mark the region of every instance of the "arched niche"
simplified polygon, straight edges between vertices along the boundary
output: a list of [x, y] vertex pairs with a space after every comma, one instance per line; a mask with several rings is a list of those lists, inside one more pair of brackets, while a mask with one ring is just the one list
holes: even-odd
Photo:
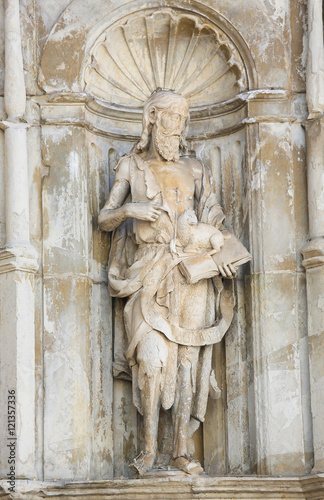
[[[247, 244], [248, 237], [246, 191], [246, 139], [245, 120], [248, 116], [247, 95], [257, 84], [253, 60], [244, 39], [229, 21], [217, 11], [197, 2], [191, 2], [189, 12], [185, 3], [179, 2], [173, 6], [163, 7], [155, 2], [143, 3], [136, 1], [123, 5], [118, 2], [97, 2], [89, 7], [86, 2], [74, 1], [63, 14], [52, 30], [43, 52], [39, 82], [46, 94], [42, 105], [43, 127], [43, 150], [48, 153], [45, 163], [52, 166], [60, 142], [71, 160], [75, 193], [77, 198], [79, 182], [93, 220], [92, 230], [87, 233], [88, 240], [81, 249], [82, 265], [98, 282], [106, 272], [101, 268], [107, 263], [108, 248], [104, 246], [96, 224], [96, 217], [113, 181], [114, 167], [120, 157], [128, 152], [140, 135], [142, 107], [144, 101], [157, 86], [170, 87], [183, 94], [189, 99], [191, 120], [189, 139], [196, 154], [211, 170], [218, 196], [227, 216], [227, 225]], [[117, 368], [123, 364], [123, 345], [122, 305], [120, 301], [102, 301], [100, 308], [91, 296], [88, 303], [89, 315], [96, 314], [91, 341], [95, 346], [90, 363], [100, 362], [96, 375], [104, 387], [111, 370], [107, 358], [103, 363], [105, 339], [97, 340], [97, 323], [108, 323], [115, 337], [113, 344], [115, 377], [113, 384], [113, 398], [93, 382], [90, 391], [89, 399], [94, 402], [90, 412], [95, 429], [90, 447], [94, 462], [101, 462], [96, 456], [98, 446], [103, 454], [110, 446], [110, 467], [103, 467], [99, 475], [94, 468], [93, 478], [131, 474], [127, 464], [140, 449], [141, 436], [139, 416], [132, 405], [130, 384]], [[249, 467], [247, 422], [243, 421], [246, 416], [246, 366], [233, 374], [227, 362], [236, 349], [243, 349], [246, 342], [245, 334], [240, 325], [244, 323], [242, 308], [244, 301], [244, 288], [242, 278], [235, 287], [239, 306], [236, 312], [227, 347], [224, 342], [216, 346], [214, 352], [214, 367], [219, 385], [223, 392], [222, 398], [209, 404], [204, 426], [195, 436], [196, 452], [210, 474], [247, 471]], [[242, 394], [241, 428], [232, 424], [226, 412], [237, 412], [237, 402], [233, 403], [225, 381], [229, 375], [231, 387]], [[46, 181], [43, 198], [50, 227], [50, 207], [57, 194], [54, 175]], [[73, 148], [84, 152], [87, 159], [79, 181], [77, 174], [79, 154]], [[45, 372], [55, 368], [55, 355], [45, 358]], [[44, 246], [50, 256], [52, 243], [50, 231]], [[45, 434], [45, 460], [52, 445]], [[170, 424], [165, 417], [162, 421], [170, 440]], [[59, 477], [58, 466], [46, 477]], [[237, 456], [237, 466], [229, 456], [230, 444], [233, 457]], [[78, 140], [69, 145], [69, 134]], [[106, 442], [99, 436], [112, 433]], [[92, 248], [92, 257], [86, 256], [88, 248]], [[45, 395], [54, 391], [45, 386]], [[167, 457], [167, 447], [159, 452]], [[108, 321], [105, 308], [111, 308]], [[61, 136], [56, 128], [59, 124]]]
[[192, 109], [203, 105], [207, 106], [233, 98], [236, 94], [247, 89], [248, 83], [243, 61], [234, 44], [214, 25], [205, 18], [180, 10], [164, 8], [160, 9], [147, 9], [132, 14], [108, 27], [93, 44], [84, 70], [82, 87], [87, 92], [111, 104], [130, 107], [140, 107], [157, 87], [172, 89], [185, 97]]
[[[94, 43], [109, 27], [128, 17], [132, 17], [137, 13], [143, 12], [143, 4], [138, 0], [124, 4], [115, 0], [105, 1], [99, 0], [89, 8], [86, 2], [79, 0], [74, 0], [63, 13], [52, 29], [47, 40], [42, 54], [39, 77], [39, 84], [47, 92], [81, 92], [83, 87], [83, 66], [87, 59]], [[228, 19], [222, 15], [221, 11], [196, 1], [191, 2], [189, 10], [186, 2], [178, 1], [174, 6], [172, 1], [168, 7], [174, 12], [179, 11], [211, 23], [224, 33], [225, 37], [235, 45], [244, 62], [248, 80], [248, 89], [254, 89], [257, 84], [257, 77], [252, 56], [244, 39]], [[145, 4], [145, 11], [152, 11], [162, 8], [161, 3], [153, 0]]]
[[[39, 84], [47, 94], [58, 93], [73, 93], [67, 99], [72, 102], [74, 93], [83, 93], [86, 106], [86, 121], [93, 130], [116, 137], [121, 136], [134, 140], [140, 136], [141, 120], [141, 104], [156, 87], [170, 88], [184, 94], [189, 99], [191, 119], [190, 136], [196, 138], [209, 138], [242, 127], [242, 121], [247, 117], [246, 92], [257, 87], [257, 75], [252, 57], [244, 39], [229, 21], [217, 11], [195, 1], [189, 8], [180, 2], [174, 7], [161, 7], [159, 3], [150, 1], [143, 10], [138, 0], [126, 5], [98, 2], [90, 9], [86, 9], [83, 3], [75, 0], [66, 10], [53, 28], [45, 45], [40, 65]], [[56, 102], [65, 100], [63, 95]]]

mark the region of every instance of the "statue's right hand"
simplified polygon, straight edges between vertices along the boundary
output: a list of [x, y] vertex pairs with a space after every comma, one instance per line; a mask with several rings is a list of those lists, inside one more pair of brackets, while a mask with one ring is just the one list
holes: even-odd
[[161, 213], [161, 207], [152, 203], [148, 202], [141, 202], [137, 203], [128, 203], [126, 206], [126, 211], [127, 217], [130, 217], [146, 221], [150, 221], [153, 222], [157, 220]]

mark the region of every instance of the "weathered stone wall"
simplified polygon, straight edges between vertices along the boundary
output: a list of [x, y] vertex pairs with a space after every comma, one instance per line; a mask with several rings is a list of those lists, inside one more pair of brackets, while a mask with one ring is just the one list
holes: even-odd
[[[123, 112], [96, 97], [92, 87], [84, 88], [85, 71], [95, 41], [112, 23], [138, 10], [161, 8], [159, 2], [89, 0], [21, 0], [20, 21], [27, 105], [24, 117], [27, 127], [30, 240], [37, 252], [39, 265], [35, 272], [1, 267], [1, 396], [28, 373], [35, 385], [26, 387], [22, 407], [31, 406], [28, 466], [22, 442], [18, 459], [19, 476], [44, 480], [63, 479], [70, 480], [103, 479], [131, 475], [127, 463], [138, 452], [141, 438], [140, 419], [132, 405], [130, 381], [113, 378], [112, 361], [123, 348], [117, 344], [116, 332], [122, 329], [121, 304], [108, 296], [107, 278], [108, 235], [98, 230], [97, 218], [111, 187], [117, 160], [129, 151], [140, 133], [140, 112]], [[242, 474], [303, 475], [312, 471], [314, 446], [324, 458], [323, 438], [313, 435], [308, 344], [306, 280], [301, 251], [308, 238], [305, 132], [303, 124], [307, 118], [306, 92], [307, 28], [305, 0], [261, 0], [168, 2], [169, 9], [179, 9], [212, 21], [225, 35], [240, 56], [246, 83], [239, 96], [192, 114], [189, 144], [212, 172], [219, 200], [227, 217], [227, 224], [250, 250], [254, 260], [240, 271], [236, 284], [236, 304], [234, 320], [224, 342], [214, 347], [214, 367], [223, 398], [209, 402], [204, 429], [195, 436], [197, 453], [210, 475]], [[6, 211], [4, 130], [0, 130], [0, 247], [6, 244]], [[4, 4], [0, 3], [0, 121], [8, 119], [4, 107]], [[29, 357], [22, 362], [17, 353], [17, 341], [24, 337], [23, 328], [17, 329], [16, 320], [26, 322], [26, 334], [34, 340], [25, 347]], [[323, 408], [322, 393], [316, 386], [322, 378], [312, 371], [316, 392], [316, 412]], [[0, 433], [5, 429], [6, 408], [1, 406]], [[4, 478], [7, 471], [6, 454], [1, 454], [1, 473]], [[311, 362], [316, 356], [317, 343], [313, 341]], [[12, 356], [20, 361], [9, 370]], [[321, 322], [322, 308], [317, 311], [317, 324]], [[311, 279], [316, 280], [316, 271], [311, 271]]]

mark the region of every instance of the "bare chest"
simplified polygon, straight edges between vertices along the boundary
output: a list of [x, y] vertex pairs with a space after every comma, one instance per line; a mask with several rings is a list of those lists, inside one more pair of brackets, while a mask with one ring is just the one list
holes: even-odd
[[174, 213], [177, 205], [178, 216], [185, 210], [193, 207], [193, 203], [195, 190], [195, 181], [193, 172], [190, 166], [184, 165], [181, 163], [169, 162], [164, 164], [151, 164], [150, 168], [156, 179], [161, 189], [164, 201], [166, 202]]

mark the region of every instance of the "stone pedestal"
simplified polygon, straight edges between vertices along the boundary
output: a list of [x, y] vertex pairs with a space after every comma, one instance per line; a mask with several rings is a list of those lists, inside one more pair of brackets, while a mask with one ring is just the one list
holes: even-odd
[[179, 477], [144, 479], [123, 479], [108, 481], [94, 481], [83, 483], [59, 483], [22, 481], [17, 484], [19, 499], [24, 500], [34, 500], [42, 498], [51, 498], [51, 500], [72, 500], [79, 499], [96, 500], [100, 499], [119, 500], [140, 500], [144, 499], [157, 500], [192, 500], [197, 499], [220, 500], [224, 499], [247, 500], [279, 500], [283, 499], [298, 500], [322, 500], [324, 495], [324, 474], [307, 477], [268, 478], [262, 477]]

